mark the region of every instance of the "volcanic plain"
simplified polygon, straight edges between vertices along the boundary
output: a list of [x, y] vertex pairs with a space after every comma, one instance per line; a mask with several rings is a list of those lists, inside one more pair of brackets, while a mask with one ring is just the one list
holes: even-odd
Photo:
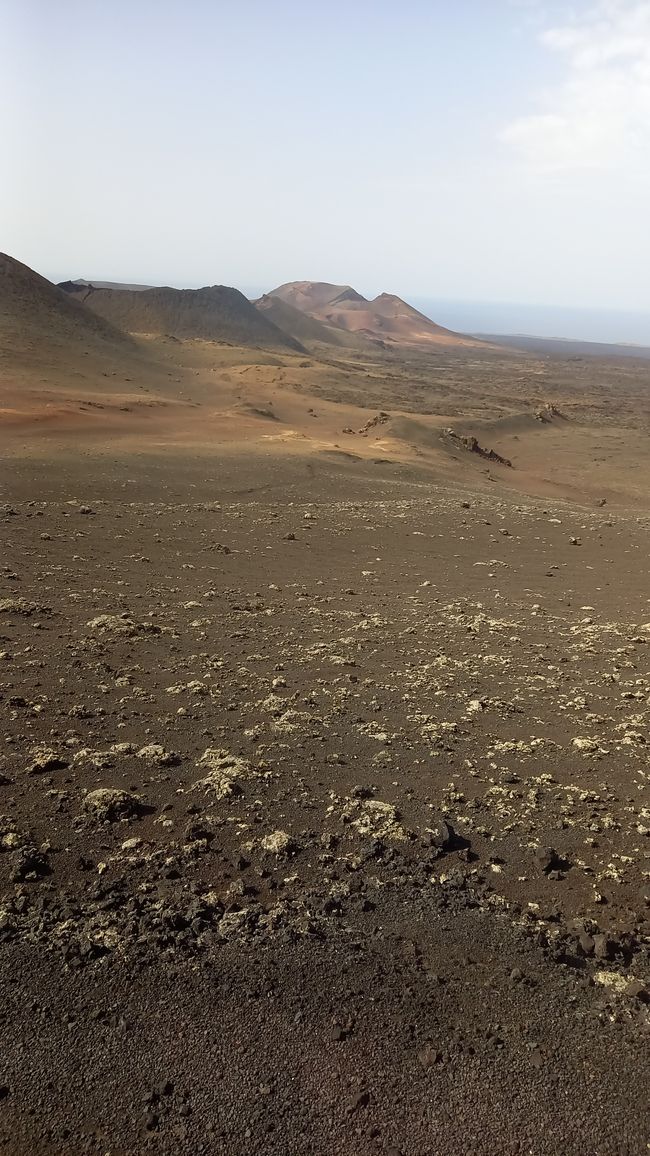
[[[201, 300], [201, 334], [173, 332], [177, 290], [159, 290], [136, 305], [106, 297], [102, 314], [5, 257], [0, 378], [2, 416], [0, 618], [0, 953], [3, 987], [0, 1065], [0, 1151], [7, 1156], [189, 1154], [488, 1156], [504, 1153], [633, 1156], [648, 1151], [650, 592], [648, 587], [650, 371], [643, 359], [535, 353], [422, 330], [401, 308], [320, 287], [317, 311], [305, 309], [306, 282], [254, 306], [222, 293]], [[229, 337], [205, 336], [210, 302], [227, 313]]]

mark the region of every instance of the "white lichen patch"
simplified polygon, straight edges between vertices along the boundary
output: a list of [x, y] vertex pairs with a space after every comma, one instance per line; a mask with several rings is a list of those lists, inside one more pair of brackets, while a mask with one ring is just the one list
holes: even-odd
[[572, 740], [572, 746], [576, 749], [585, 754], [589, 754], [598, 753], [600, 748], [598, 742], [592, 738], [588, 737], [574, 737]]
[[178, 755], [174, 752], [166, 750], [166, 748], [160, 744], [156, 743], [150, 743], [140, 748], [136, 753], [138, 757], [162, 766], [169, 766], [177, 764], [180, 760]]
[[343, 812], [343, 817], [348, 819], [354, 829], [362, 836], [373, 839], [387, 839], [400, 842], [407, 838], [406, 832], [398, 820], [400, 816], [394, 805], [380, 800], [371, 799], [369, 800], [355, 800], [350, 802]]
[[277, 829], [261, 839], [260, 844], [263, 850], [278, 855], [291, 853], [289, 852], [294, 849], [294, 844], [290, 835], [285, 830]]
[[283, 713], [280, 717], [273, 720], [272, 725], [273, 730], [279, 733], [287, 733], [303, 731], [313, 724], [315, 721], [309, 713], [290, 709]]
[[624, 995], [630, 983], [630, 977], [614, 972], [604, 970], [600, 970], [594, 973], [594, 981], [609, 989], [609, 991], [616, 995]]
[[219, 799], [228, 797], [235, 793], [239, 781], [245, 779], [253, 777], [258, 773], [246, 759], [234, 755], [225, 749], [215, 748], [206, 748], [197, 765], [208, 768], [208, 774], [194, 783], [190, 789], [195, 790], [202, 790], [215, 796]]
[[211, 692], [210, 688], [200, 680], [196, 679], [184, 684], [175, 684], [167, 688], [167, 693], [175, 695], [186, 693], [198, 696], [208, 696]]

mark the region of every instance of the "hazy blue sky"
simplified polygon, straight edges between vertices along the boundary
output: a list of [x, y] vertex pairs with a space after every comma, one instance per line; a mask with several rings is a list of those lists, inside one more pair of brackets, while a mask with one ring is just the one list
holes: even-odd
[[4, 52], [0, 83], [4, 170], [0, 186], [1, 247], [53, 279], [78, 276], [192, 286], [222, 281], [250, 290], [302, 278], [350, 282], [368, 294], [387, 289], [405, 296], [594, 306], [650, 311], [650, 0], [310, 0], [0, 0], [0, 35]]

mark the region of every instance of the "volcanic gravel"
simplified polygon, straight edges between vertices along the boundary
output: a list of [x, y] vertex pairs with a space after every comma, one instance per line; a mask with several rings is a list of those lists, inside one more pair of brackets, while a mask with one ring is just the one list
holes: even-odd
[[127, 493], [120, 501], [91, 485], [37, 501], [17, 495], [0, 513], [4, 560], [0, 574], [0, 952], [4, 992], [0, 1078], [0, 1151], [15, 1156], [49, 1153], [403, 1153], [638, 1154], [648, 1145], [648, 722], [650, 718], [650, 613], [642, 558], [647, 555], [648, 521], [641, 515], [386, 481], [352, 499], [335, 490], [317, 498], [293, 482], [262, 495]]

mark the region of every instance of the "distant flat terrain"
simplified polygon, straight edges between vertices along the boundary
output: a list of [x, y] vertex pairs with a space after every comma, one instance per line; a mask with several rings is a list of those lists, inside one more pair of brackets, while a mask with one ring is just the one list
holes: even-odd
[[618, 344], [547, 338], [515, 334], [487, 334], [476, 333], [476, 337], [505, 346], [527, 351], [561, 357], [572, 357], [625, 358], [650, 359], [650, 347], [632, 344]]

